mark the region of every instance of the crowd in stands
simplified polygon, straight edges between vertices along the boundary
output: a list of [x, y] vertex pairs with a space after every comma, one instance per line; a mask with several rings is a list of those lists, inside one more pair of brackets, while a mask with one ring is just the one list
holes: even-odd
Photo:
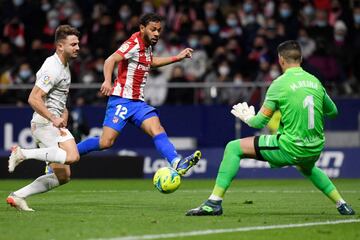
[[[155, 12], [165, 17], [162, 37], [155, 48], [154, 56], [167, 56], [176, 54], [186, 46], [195, 49], [192, 59], [153, 70], [147, 82], [158, 83], [163, 87], [149, 87], [146, 92], [147, 101], [156, 106], [164, 104], [233, 104], [240, 101], [258, 102], [262, 95], [258, 87], [241, 87], [243, 83], [269, 83], [282, 73], [277, 63], [276, 47], [282, 41], [292, 39], [298, 40], [303, 50], [303, 67], [318, 77], [332, 96], [360, 96], [360, 1], [320, 0], [279, 1], [269, 0], [152, 0], [121, 0], [2, 0], [0, 4], [0, 84], [20, 85], [34, 83], [36, 73], [47, 56], [54, 53], [54, 30], [61, 24], [70, 24], [80, 30], [80, 56], [71, 63], [72, 82], [86, 84], [103, 82], [102, 70], [104, 60], [138, 29], [138, 19], [144, 13]], [[106, 100], [96, 89], [72, 89], [71, 99], [72, 103], [91, 104], [104, 104]], [[224, 88], [213, 87], [200, 89], [178, 88], [168, 88], [166, 84], [174, 82], [190, 83], [199, 82], [231, 82], [240, 87]], [[12, 91], [0, 88], [0, 104], [26, 104], [28, 91]]]

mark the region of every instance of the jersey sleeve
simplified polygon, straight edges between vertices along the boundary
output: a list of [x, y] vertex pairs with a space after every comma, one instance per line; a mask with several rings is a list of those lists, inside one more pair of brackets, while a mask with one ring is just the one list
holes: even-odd
[[46, 93], [48, 93], [53, 87], [56, 84], [57, 74], [56, 70], [48, 64], [44, 64], [41, 68], [37, 73], [36, 75], [36, 79], [35, 86], [39, 87], [41, 89]]
[[128, 59], [133, 57], [135, 52], [136, 52], [136, 44], [135, 42], [127, 41], [122, 44], [116, 52], [117, 53], [123, 57], [124, 59]]
[[335, 117], [338, 115], [338, 111], [336, 106], [335, 104], [328, 95], [324, 89], [325, 92], [323, 106], [324, 115], [330, 118], [334, 118]]
[[280, 91], [278, 84], [274, 81], [270, 86], [268, 90], [267, 91], [263, 105], [267, 108], [273, 110], [271, 111], [275, 111], [278, 107], [279, 98], [278, 94]]

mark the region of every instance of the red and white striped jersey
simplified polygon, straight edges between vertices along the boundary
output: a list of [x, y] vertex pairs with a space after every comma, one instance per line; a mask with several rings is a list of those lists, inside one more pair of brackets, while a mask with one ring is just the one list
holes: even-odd
[[140, 36], [140, 32], [136, 32], [126, 41], [124, 42], [116, 52], [121, 55], [124, 59], [118, 63], [118, 74], [113, 87], [112, 91], [112, 95], [118, 96], [129, 99], [140, 100], [144, 101], [144, 89], [151, 65], [153, 55], [152, 54], [152, 46], [145, 46], [144, 42]]

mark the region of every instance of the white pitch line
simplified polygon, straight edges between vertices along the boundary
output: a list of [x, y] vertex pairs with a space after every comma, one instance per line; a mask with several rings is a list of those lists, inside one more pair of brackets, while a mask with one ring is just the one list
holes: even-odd
[[[78, 193], [135, 193], [152, 192], [156, 192], [154, 187], [154, 190], [114, 190], [116, 189], [110, 190], [112, 189], [106, 190], [52, 190], [51, 192], [73, 193], [75, 192]], [[228, 190], [227, 193], [288, 193], [292, 194], [297, 193], [301, 194], [306, 193], [319, 193], [319, 191], [317, 190]], [[178, 192], [189, 193], [209, 193], [212, 191], [209, 189], [198, 189], [196, 190], [178, 190]], [[360, 191], [358, 190], [343, 190], [340, 192], [344, 193], [355, 194], [360, 193]], [[0, 193], [4, 192], [8, 193], [11, 190], [0, 190]]]
[[147, 235], [129, 236], [124, 237], [104, 238], [90, 239], [93, 240], [139, 240], [158, 239], [195, 236], [206, 235], [225, 233], [244, 232], [255, 231], [268, 230], [277, 229], [281, 229], [296, 228], [313, 226], [326, 225], [331, 225], [351, 223], [355, 223], [360, 222], [360, 219], [350, 219], [346, 220], [329, 221], [321, 222], [312, 222], [308, 223], [290, 224], [280, 225], [260, 226], [242, 227], [238, 228], [222, 229], [212, 229], [195, 231], [183, 232], [174, 233], [160, 234]]

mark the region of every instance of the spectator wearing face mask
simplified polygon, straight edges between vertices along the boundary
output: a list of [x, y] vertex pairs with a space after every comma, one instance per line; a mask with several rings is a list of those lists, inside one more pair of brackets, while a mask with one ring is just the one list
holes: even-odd
[[316, 45], [314, 40], [310, 37], [309, 36], [305, 28], [300, 28], [299, 31], [297, 41], [299, 42], [302, 52], [303, 59], [307, 59], [308, 57], [312, 55], [316, 48]]
[[349, 94], [353, 92], [351, 85], [348, 80], [351, 78], [351, 68], [352, 60], [351, 56], [353, 51], [351, 45], [347, 44], [348, 40], [347, 36], [348, 28], [342, 20], [337, 20], [334, 25], [333, 40], [333, 47], [331, 47], [331, 53], [336, 59], [339, 64], [343, 70], [344, 79], [344, 83], [341, 87], [342, 93]]
[[189, 81], [199, 81], [200, 79], [204, 74], [206, 70], [208, 59], [207, 55], [201, 44], [200, 40], [200, 36], [196, 34], [190, 34], [187, 40], [188, 44], [190, 48], [194, 49], [194, 52], [192, 54], [192, 59], [190, 60], [186, 60], [182, 62], [181, 63], [184, 68], [186, 77]]
[[264, 21], [263, 15], [258, 10], [256, 2], [252, 0], [245, 0], [242, 5], [243, 6], [239, 7], [237, 13], [241, 23], [242, 27], [244, 40], [246, 47], [251, 46], [257, 33], [260, 28], [260, 23], [263, 23]]
[[234, 13], [229, 13], [227, 16], [225, 25], [220, 31], [220, 37], [223, 39], [227, 39], [235, 37], [240, 37], [243, 33], [242, 29], [236, 14]]
[[[233, 78], [232, 75], [230, 65], [228, 61], [223, 59], [218, 62], [215, 62], [212, 69], [205, 77], [205, 82], [211, 83], [222, 82], [231, 82]], [[213, 86], [204, 90], [204, 103], [207, 104], [228, 104], [229, 100], [230, 100], [231, 90], [230, 88], [224, 88]]]
[[297, 16], [295, 11], [292, 7], [289, 2], [284, 1], [280, 3], [278, 13], [278, 21], [282, 23], [284, 25], [285, 29], [285, 35], [286, 39], [294, 39], [297, 37], [297, 33], [299, 28], [299, 24]]
[[315, 16], [310, 28], [309, 29], [309, 35], [314, 39], [318, 38], [327, 39], [332, 39], [333, 32], [333, 28], [329, 25], [328, 18], [328, 14], [326, 10], [322, 9], [316, 9]]
[[[15, 76], [14, 75], [13, 84], [19, 85], [30, 84], [31, 84], [35, 82], [35, 77], [29, 63], [25, 62], [21, 64], [20, 65], [17, 72]], [[26, 90], [26, 92], [15, 91], [16, 99], [17, 103], [16, 103], [18, 106], [23, 105], [27, 103], [27, 99], [30, 93], [30, 90]]]
[[315, 16], [315, 9], [311, 2], [307, 2], [302, 8], [300, 12], [300, 16], [301, 22], [305, 28], [309, 27], [314, 20]]
[[60, 23], [59, 16], [59, 12], [56, 10], [52, 10], [47, 13], [47, 22], [43, 29], [42, 33], [42, 37], [44, 45], [44, 48], [50, 51], [51, 50], [55, 49], [53, 37], [56, 29], [59, 25]]

